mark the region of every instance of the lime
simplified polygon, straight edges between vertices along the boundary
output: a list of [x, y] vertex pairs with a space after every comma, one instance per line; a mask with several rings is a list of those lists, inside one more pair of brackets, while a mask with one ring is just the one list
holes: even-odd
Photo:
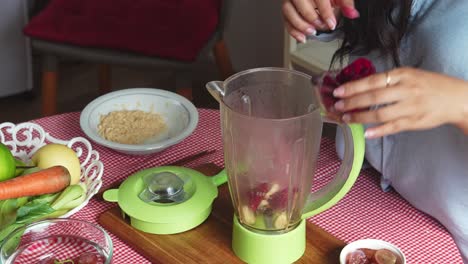
[[2, 181], [10, 179], [14, 177], [15, 176], [16, 168], [16, 164], [14, 156], [11, 153], [8, 147], [1, 143], [0, 144], [0, 181]]

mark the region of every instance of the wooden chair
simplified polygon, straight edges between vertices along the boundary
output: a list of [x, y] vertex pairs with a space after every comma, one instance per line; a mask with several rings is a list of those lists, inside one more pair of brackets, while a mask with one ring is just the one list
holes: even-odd
[[[214, 58], [222, 78], [225, 78], [233, 74], [230, 58], [223, 36], [224, 31], [231, 8], [231, 0], [223, 0], [219, 16], [219, 21], [215, 31], [194, 62], [187, 62], [143, 55], [132, 53], [100, 48], [94, 48], [84, 47], [32, 38], [31, 43], [34, 50], [40, 52], [42, 57], [42, 116], [52, 115], [57, 113], [57, 94], [59, 73], [58, 73], [60, 58], [71, 58], [90, 62], [99, 63], [98, 74], [99, 91], [101, 95], [112, 90], [111, 83], [111, 69], [110, 65], [125, 65], [151, 67], [175, 70], [178, 75], [178, 79], [191, 80], [190, 76], [194, 66], [201, 59], [213, 52]], [[190, 99], [192, 98], [191, 84], [184, 83], [177, 87], [177, 92]]]

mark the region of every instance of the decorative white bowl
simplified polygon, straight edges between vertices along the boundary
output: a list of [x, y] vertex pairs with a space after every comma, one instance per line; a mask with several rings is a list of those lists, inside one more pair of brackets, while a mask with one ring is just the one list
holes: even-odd
[[392, 244], [388, 242], [382, 240], [374, 239], [364, 239], [360, 240], [357, 240], [350, 243], [343, 248], [340, 254], [340, 264], [346, 264], [346, 256], [350, 253], [358, 249], [362, 248], [375, 249], [373, 250], [383, 249], [387, 249], [391, 251], [398, 256], [399, 256], [402, 262], [401, 264], [406, 264], [406, 259], [403, 253], [399, 248]]
[[[191, 134], [198, 124], [198, 112], [195, 106], [187, 99], [175, 93], [169, 91], [151, 88], [132, 88], [117, 91], [106, 94], [97, 98], [88, 104], [82, 112], [80, 118], [80, 125], [85, 134], [94, 142], [122, 153], [134, 155], [141, 155], [159, 152], [167, 148], [180, 142]], [[162, 136], [158, 136], [149, 140], [144, 144], [121, 144], [104, 139], [98, 132], [98, 127], [101, 116], [105, 115], [113, 111], [118, 111], [121, 110], [138, 110], [160, 114], [164, 119], [169, 130]]]
[[16, 125], [12, 123], [0, 123], [0, 142], [8, 146], [15, 157], [25, 162], [29, 161], [34, 153], [41, 147], [49, 143], [57, 143], [66, 145], [74, 150], [80, 160], [81, 174], [81, 180], [87, 187], [86, 200], [79, 206], [71, 210], [66, 214], [61, 216], [61, 218], [67, 218], [74, 214], [86, 206], [90, 199], [98, 192], [102, 185], [103, 164], [99, 159], [99, 153], [93, 149], [91, 143], [86, 139], [82, 137], [76, 137], [69, 140], [62, 140], [53, 137], [38, 124], [28, 122], [22, 123]]

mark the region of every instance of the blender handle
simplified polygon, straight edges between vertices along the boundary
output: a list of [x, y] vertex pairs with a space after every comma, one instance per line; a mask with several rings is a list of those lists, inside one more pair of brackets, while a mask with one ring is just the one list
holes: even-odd
[[211, 177], [212, 182], [218, 187], [223, 184], [227, 182], [227, 174], [225, 169], [223, 169], [217, 174]]
[[325, 122], [334, 123], [341, 127], [344, 133], [345, 149], [344, 158], [337, 174], [333, 180], [319, 190], [310, 194], [303, 211], [302, 217], [303, 219], [311, 217], [320, 213], [328, 209], [333, 206], [347, 194], [355, 182], [360, 173], [364, 158], [365, 146], [364, 129], [362, 125], [358, 124], [347, 124], [335, 122], [325, 118]]

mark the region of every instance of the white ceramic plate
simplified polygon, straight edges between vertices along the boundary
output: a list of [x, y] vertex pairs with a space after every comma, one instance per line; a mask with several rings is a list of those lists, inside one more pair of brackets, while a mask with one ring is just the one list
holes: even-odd
[[[85, 134], [93, 141], [99, 144], [125, 154], [140, 155], [158, 152], [178, 143], [190, 135], [194, 130], [198, 123], [198, 112], [194, 105], [187, 99], [175, 93], [164, 90], [149, 88], [131, 88], [117, 91], [106, 94], [97, 98], [87, 105], [80, 115], [80, 125]], [[168, 127], [167, 132], [150, 139], [143, 144], [136, 145], [116, 143], [105, 139], [100, 136], [98, 132], [98, 127], [101, 116], [105, 115], [113, 111], [118, 111], [121, 110], [139, 110], [156, 113], [160, 114], [164, 119]]]

